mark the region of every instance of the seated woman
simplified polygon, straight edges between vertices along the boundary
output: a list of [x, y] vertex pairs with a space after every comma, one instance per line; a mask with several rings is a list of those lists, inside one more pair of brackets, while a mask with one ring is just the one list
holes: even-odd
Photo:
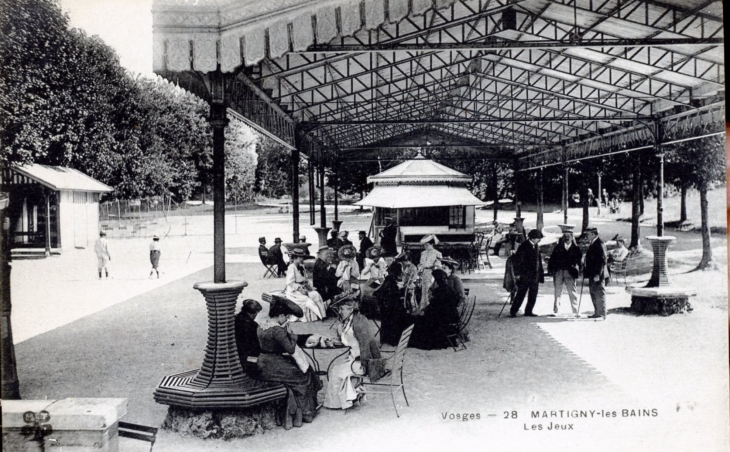
[[379, 304], [381, 316], [381, 332], [380, 330], [381, 343], [396, 346], [404, 329], [412, 323], [404, 304], [405, 288], [399, 288], [398, 280], [402, 274], [402, 267], [399, 262], [395, 262], [388, 267], [388, 274], [385, 278], [384, 283], [373, 293]]
[[414, 329], [408, 346], [426, 350], [448, 348], [450, 345], [444, 333], [452, 333], [450, 325], [459, 322], [459, 316], [457, 308], [458, 296], [449, 286], [446, 274], [442, 269], [435, 269], [433, 273], [435, 284], [429, 304], [424, 311], [423, 316], [416, 318]]
[[352, 379], [366, 374], [370, 375], [371, 379], [376, 380], [383, 372], [383, 363], [379, 349], [371, 328], [371, 323], [357, 311], [357, 300], [350, 298], [343, 301], [339, 306], [341, 322], [338, 326], [338, 340], [351, 349], [345, 361], [335, 365], [330, 372], [324, 403], [324, 407], [332, 409], [346, 409], [352, 407], [355, 401], [361, 400], [365, 389], [361, 387], [355, 388]]
[[287, 298], [301, 307], [304, 312], [304, 316], [300, 316], [302, 321], [312, 321], [324, 318], [326, 316], [324, 303], [320, 295], [311, 285], [307, 279], [305, 270], [302, 264], [303, 260], [306, 256], [302, 249], [294, 248], [290, 253], [290, 263], [286, 273], [286, 288], [285, 293]]
[[356, 255], [356, 248], [352, 245], [344, 245], [339, 249], [338, 254], [340, 261], [337, 267], [335, 274], [338, 279], [337, 286], [341, 289], [344, 294], [353, 293], [359, 291], [358, 279], [360, 275], [359, 267], [355, 259]]
[[261, 305], [256, 301], [251, 299], [243, 300], [241, 309], [235, 318], [235, 338], [238, 352], [242, 367], [247, 374], [253, 378], [258, 378], [258, 369], [256, 363], [261, 350], [258, 338], [258, 334], [259, 325], [254, 319], [262, 309]]
[[386, 261], [382, 256], [382, 247], [375, 245], [367, 250], [363, 269], [361, 273], [360, 279], [368, 280], [366, 284], [374, 288], [382, 284], [384, 280], [387, 267]]
[[317, 392], [322, 388], [322, 384], [311, 367], [307, 365], [306, 359], [297, 361], [294, 357], [300, 357], [304, 354], [297, 346], [298, 336], [285, 328], [290, 316], [299, 317], [303, 315], [302, 309], [290, 300], [275, 295], [269, 311], [269, 318], [261, 324], [258, 334], [261, 351], [258, 362], [260, 380], [281, 383], [286, 386], [288, 395], [286, 402], [279, 413], [282, 418], [285, 429], [289, 429], [293, 426], [299, 427], [304, 422], [312, 422], [316, 414], [317, 400]]
[[458, 306], [459, 306], [466, 301], [466, 297], [462, 281], [459, 276], [454, 273], [459, 267], [459, 263], [449, 257], [441, 259], [442, 265], [442, 270], [446, 273], [448, 285], [458, 297]]

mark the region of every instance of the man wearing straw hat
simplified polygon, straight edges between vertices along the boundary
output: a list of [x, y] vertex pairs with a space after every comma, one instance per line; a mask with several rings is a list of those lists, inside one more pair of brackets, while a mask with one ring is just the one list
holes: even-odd
[[554, 284], [554, 308], [552, 316], [556, 316], [559, 311], [563, 285], [566, 288], [571, 305], [573, 314], [578, 317], [578, 298], [576, 286], [576, 281], [580, 274], [580, 269], [582, 253], [574, 238], [572, 225], [559, 225], [563, 234], [557, 245], [555, 247], [548, 262], [548, 273], [553, 276]]
[[112, 260], [111, 259], [108, 244], [106, 237], [106, 232], [102, 231], [100, 233], [100, 237], [95, 243], [94, 250], [97, 257], [98, 269], [98, 279], [101, 280], [102, 278], [102, 270], [104, 270], [107, 279], [109, 279], [108, 261]]
[[269, 264], [273, 264], [277, 265], [278, 272], [278, 276], [284, 276], [287, 271], [287, 265], [283, 258], [283, 253], [281, 250], [281, 245], [282, 241], [280, 237], [275, 238], [275, 243], [269, 250]]

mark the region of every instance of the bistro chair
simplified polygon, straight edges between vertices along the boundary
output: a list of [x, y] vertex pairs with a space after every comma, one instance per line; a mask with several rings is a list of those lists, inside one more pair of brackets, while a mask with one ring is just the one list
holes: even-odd
[[395, 392], [401, 389], [407, 406], [409, 406], [405, 390], [403, 378], [403, 370], [405, 354], [414, 326], [413, 324], [404, 330], [395, 351], [382, 351], [382, 353], [394, 353], [387, 361], [385, 374], [376, 382], [371, 382], [368, 376], [361, 376], [359, 384], [366, 388], [371, 387], [374, 393], [390, 393], [393, 404], [397, 417], [399, 417], [397, 406], [395, 399]]
[[445, 336], [447, 340], [454, 350], [456, 352], [467, 348], [465, 343], [464, 336], [467, 327], [474, 312], [476, 301], [476, 296], [472, 296], [467, 298], [466, 302], [462, 304], [460, 311], [460, 316], [458, 322], [445, 325], [441, 327], [441, 331]]
[[266, 268], [263, 278], [266, 279], [267, 277], [272, 278], [278, 278], [278, 269], [276, 264], [269, 264], [268, 261], [269, 255], [268, 250], [261, 250], [261, 248], [258, 252], [262, 265]]

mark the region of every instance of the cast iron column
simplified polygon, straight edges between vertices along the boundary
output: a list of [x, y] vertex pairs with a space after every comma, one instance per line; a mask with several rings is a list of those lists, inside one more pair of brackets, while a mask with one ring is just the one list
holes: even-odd
[[564, 219], [563, 223], [566, 224], [568, 223], [569, 191], [568, 182], [569, 171], [567, 163], [567, 157], [566, 152], [564, 147], [563, 149], [563, 174], [562, 195], [562, 199], [563, 215]]
[[224, 130], [228, 122], [225, 104], [221, 102], [212, 102], [210, 109], [211, 115], [209, 120], [213, 130], [213, 169], [214, 229], [214, 283], [222, 283], [226, 282], [225, 271], [225, 159], [225, 135]]
[[[292, 198], [293, 233], [293, 243], [297, 243], [300, 237], [299, 232], [299, 166], [300, 154], [298, 148], [293, 150], [291, 154], [292, 176], [291, 186]], [[297, 142], [297, 146], [299, 146], [300, 142]]]
[[664, 153], [660, 141], [660, 121], [655, 121], [655, 151], [657, 152], [659, 159], [659, 180], [657, 198], [657, 236], [662, 237], [664, 232], [663, 211], [664, 180]]
[[325, 198], [325, 167], [321, 164], [318, 169], [319, 173], [320, 197], [320, 227], [325, 229], [326, 225], [326, 221]]
[[338, 215], [338, 186], [339, 182], [338, 169], [338, 163], [335, 164], [334, 179], [334, 220], [337, 221], [339, 220]]

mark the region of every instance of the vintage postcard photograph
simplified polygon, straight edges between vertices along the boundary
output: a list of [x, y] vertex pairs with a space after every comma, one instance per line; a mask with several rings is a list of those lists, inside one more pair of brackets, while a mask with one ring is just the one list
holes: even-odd
[[724, 14], [720, 0], [0, 0], [0, 267], [3, 451], [268, 451], [729, 451], [730, 431], [727, 205]]

